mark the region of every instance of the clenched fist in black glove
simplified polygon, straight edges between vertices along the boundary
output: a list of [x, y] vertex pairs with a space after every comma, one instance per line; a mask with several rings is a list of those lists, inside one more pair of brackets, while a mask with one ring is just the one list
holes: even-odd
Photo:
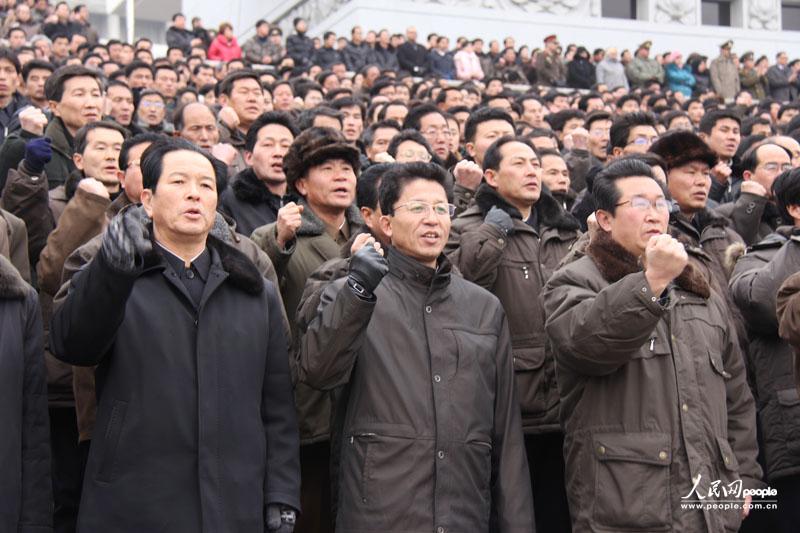
[[514, 222], [510, 215], [505, 211], [495, 206], [493, 206], [486, 215], [484, 221], [489, 224], [493, 225], [506, 235], [511, 235], [514, 231]]
[[353, 290], [361, 296], [367, 298], [371, 298], [375, 290], [389, 269], [387, 261], [373, 245], [365, 245], [360, 249], [351, 257], [349, 266], [348, 283]]
[[142, 207], [132, 207], [112, 219], [105, 232], [101, 246], [101, 252], [104, 258], [110, 266], [124, 273], [133, 274], [141, 269], [143, 256], [153, 250], [147, 225], [149, 219]]
[[294, 529], [296, 518], [296, 513], [294, 509], [277, 504], [271, 503], [267, 505], [267, 531], [271, 533], [292, 533]]

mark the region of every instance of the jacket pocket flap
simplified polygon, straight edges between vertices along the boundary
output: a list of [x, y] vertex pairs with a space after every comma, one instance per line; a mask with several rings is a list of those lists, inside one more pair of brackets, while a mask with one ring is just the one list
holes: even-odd
[[800, 404], [800, 397], [796, 388], [792, 388], [790, 389], [778, 390], [776, 394], [777, 394], [777, 399], [779, 404], [783, 406], [792, 406]]
[[715, 372], [720, 375], [724, 378], [727, 379], [731, 378], [731, 375], [724, 368], [722, 359], [720, 354], [715, 354], [708, 350], [708, 353], [711, 365]]
[[720, 459], [727, 470], [734, 471], [738, 471], [739, 467], [738, 462], [729, 442], [725, 438], [717, 437], [717, 441], [720, 453]]
[[593, 442], [595, 456], [601, 461], [621, 461], [641, 463], [664, 466], [668, 466], [672, 459], [672, 454], [669, 435], [661, 433], [602, 433], [594, 435]]
[[528, 371], [535, 370], [543, 366], [546, 357], [546, 351], [544, 346], [537, 347], [512, 348], [514, 371]]

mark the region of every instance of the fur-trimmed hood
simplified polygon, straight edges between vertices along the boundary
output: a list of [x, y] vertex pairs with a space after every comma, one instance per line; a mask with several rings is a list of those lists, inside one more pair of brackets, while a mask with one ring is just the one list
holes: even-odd
[[272, 193], [259, 179], [252, 168], [247, 168], [235, 176], [231, 183], [231, 187], [232, 191], [238, 200], [253, 204], [268, 203], [280, 207], [281, 197]]
[[[611, 238], [610, 233], [599, 230], [595, 238], [591, 241], [586, 250], [586, 254], [590, 257], [608, 283], [615, 283], [628, 275], [642, 270], [640, 259], [634, 256]], [[697, 268], [689, 262], [682, 273], [673, 281], [679, 287], [707, 299], [711, 293], [709, 284]]]
[[29, 289], [29, 285], [25, 282], [17, 270], [5, 256], [0, 255], [0, 299], [24, 299]]
[[[540, 224], [560, 230], [575, 231], [580, 230], [580, 225], [574, 216], [562, 209], [558, 202], [547, 190], [543, 189], [539, 199], [533, 208], [538, 217]], [[491, 208], [495, 206], [505, 211], [513, 218], [521, 220], [522, 216], [518, 209], [512, 206], [498, 194], [496, 190], [484, 182], [476, 192], [475, 201], [477, 206], [485, 216]]]

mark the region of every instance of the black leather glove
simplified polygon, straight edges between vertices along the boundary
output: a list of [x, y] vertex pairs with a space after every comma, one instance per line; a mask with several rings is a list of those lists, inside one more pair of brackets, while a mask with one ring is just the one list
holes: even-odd
[[514, 232], [514, 222], [510, 215], [505, 211], [495, 206], [493, 206], [486, 215], [484, 221], [496, 227], [506, 235], [512, 235]]
[[277, 504], [267, 504], [267, 531], [278, 533], [292, 533], [295, 527], [296, 515], [296, 511], [290, 507]]
[[361, 248], [351, 257], [349, 267], [348, 282], [351, 288], [357, 292], [361, 297], [371, 298], [375, 290], [389, 269], [387, 261], [370, 243]]
[[42, 172], [45, 166], [52, 158], [52, 154], [51, 139], [47, 137], [40, 137], [26, 142], [25, 149], [24, 159], [27, 170], [34, 174], [38, 174]]
[[110, 266], [122, 272], [130, 274], [137, 273], [142, 268], [142, 257], [152, 250], [152, 245], [147, 227], [149, 219], [142, 207], [132, 207], [112, 219], [105, 232], [101, 246], [101, 253]]

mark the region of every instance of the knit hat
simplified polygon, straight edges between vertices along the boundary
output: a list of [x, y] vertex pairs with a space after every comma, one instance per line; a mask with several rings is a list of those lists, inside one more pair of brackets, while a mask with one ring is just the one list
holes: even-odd
[[656, 140], [651, 146], [649, 151], [662, 157], [666, 163], [667, 171], [694, 161], [705, 163], [710, 167], [716, 166], [717, 156], [697, 134], [687, 131], [673, 131], [665, 134]]
[[334, 129], [313, 127], [300, 134], [291, 145], [283, 161], [284, 171], [286, 175], [289, 192], [297, 192], [294, 186], [296, 181], [306, 176], [309, 169], [331, 160], [340, 159], [349, 163], [357, 174], [359, 170], [360, 162], [359, 151], [348, 143], [342, 134]]

